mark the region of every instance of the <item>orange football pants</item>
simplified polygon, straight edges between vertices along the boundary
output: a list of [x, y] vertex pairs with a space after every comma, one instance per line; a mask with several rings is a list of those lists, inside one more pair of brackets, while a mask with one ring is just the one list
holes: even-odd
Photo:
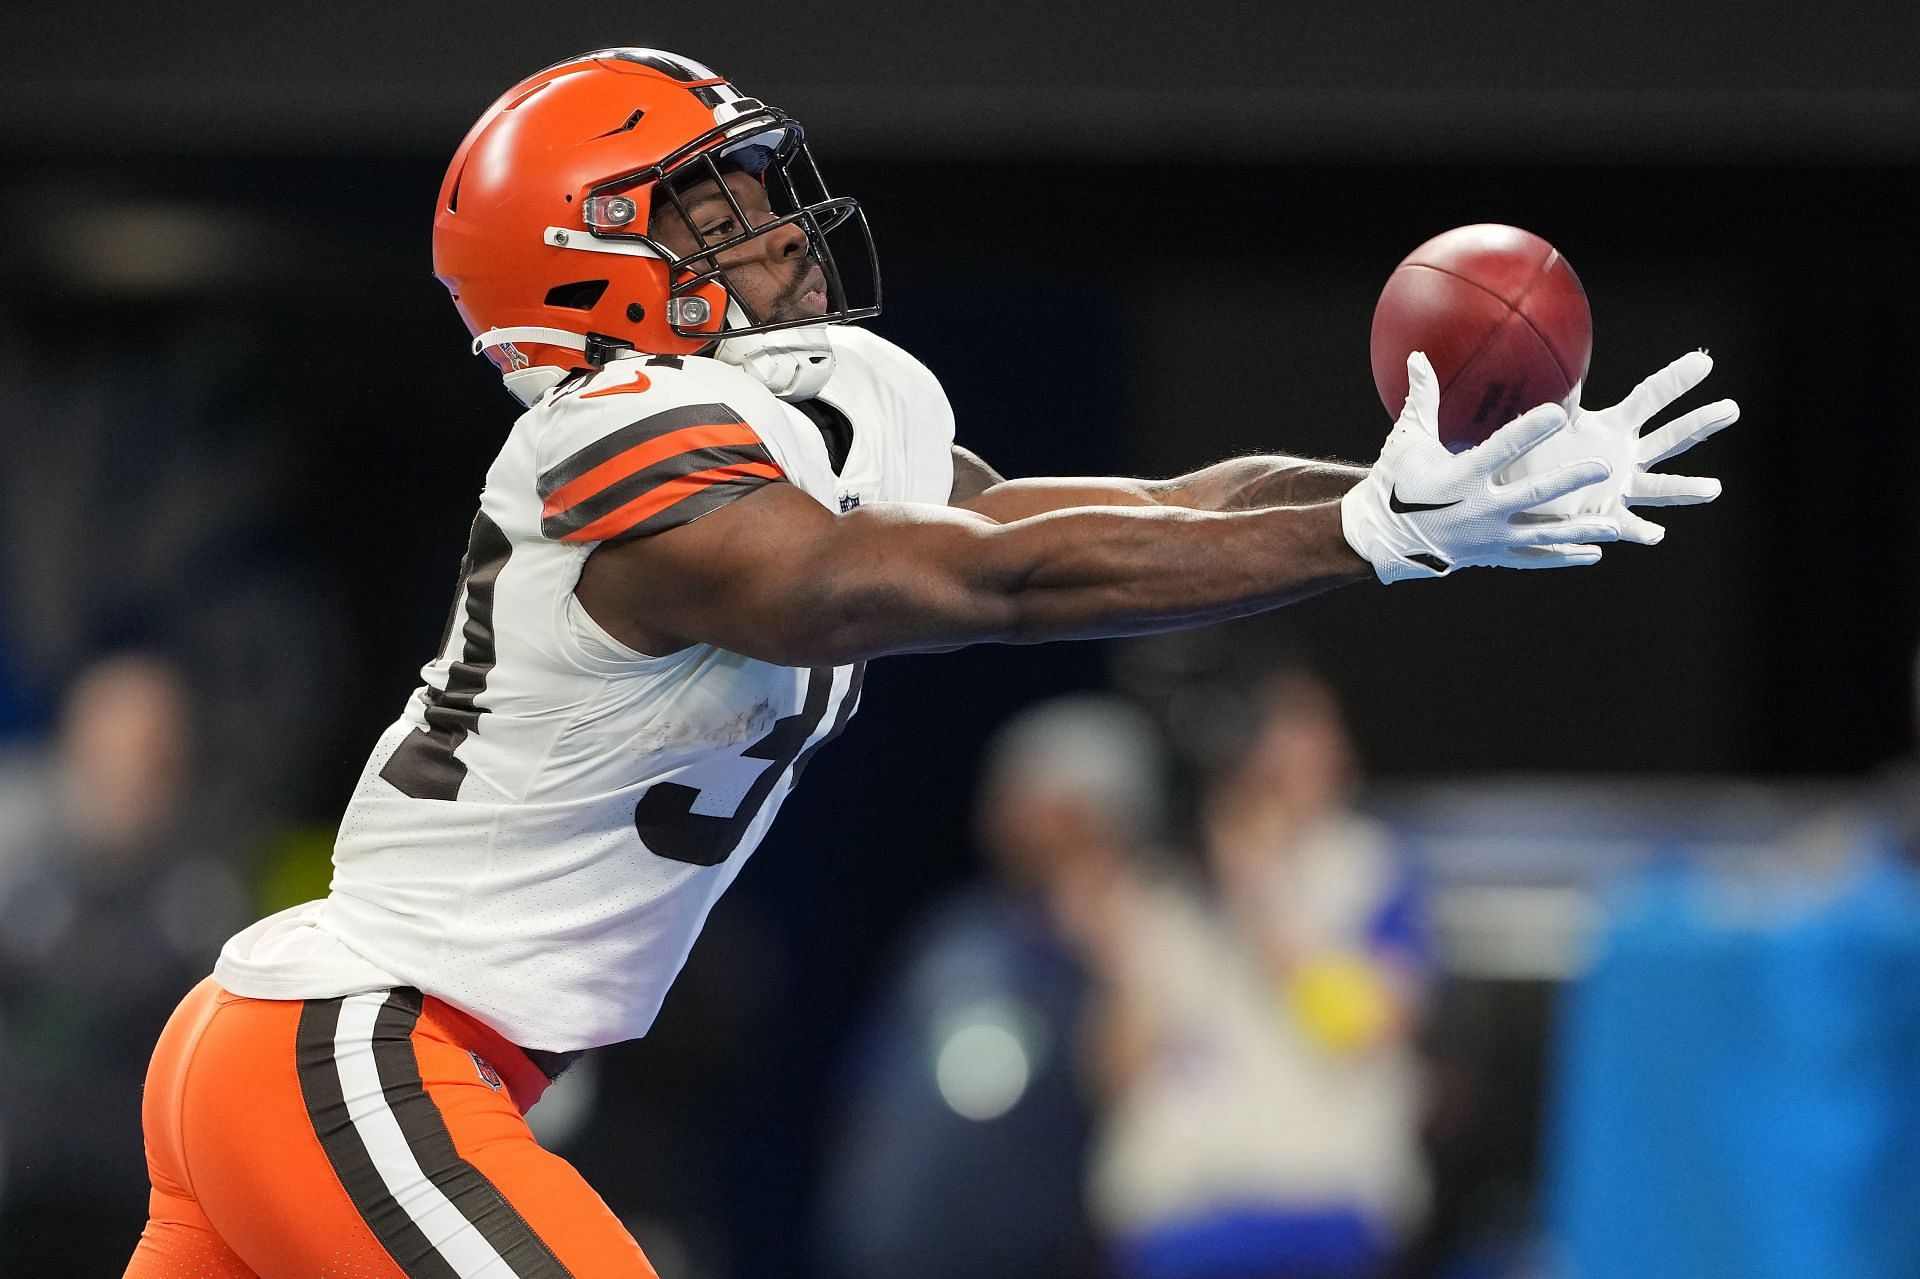
[[523, 1117], [548, 1083], [528, 1056], [491, 1030], [438, 1000], [406, 988], [304, 1002], [242, 999], [208, 980], [186, 997], [161, 1035], [147, 1078], [143, 1120], [151, 1185], [150, 1217], [126, 1274], [129, 1279], [389, 1279], [562, 1279], [658, 1279], [636, 1242], [574, 1168], [537, 1144]]

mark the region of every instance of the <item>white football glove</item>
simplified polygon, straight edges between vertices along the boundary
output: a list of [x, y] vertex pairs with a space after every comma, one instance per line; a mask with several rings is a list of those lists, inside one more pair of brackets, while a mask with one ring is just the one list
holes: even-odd
[[1712, 501], [1722, 489], [1714, 478], [1651, 473], [1648, 468], [1680, 453], [1735, 422], [1740, 414], [1736, 401], [1726, 399], [1698, 408], [1645, 435], [1639, 434], [1648, 421], [1702, 381], [1712, 369], [1712, 359], [1703, 351], [1689, 352], [1638, 384], [1617, 406], [1587, 411], [1579, 406], [1580, 388], [1576, 387], [1570, 424], [1564, 431], [1519, 459], [1502, 478], [1513, 481], [1540, 475], [1575, 458], [1600, 457], [1609, 463], [1612, 473], [1606, 480], [1545, 505], [1541, 513], [1564, 516], [1602, 514], [1620, 522], [1622, 540], [1649, 546], [1659, 543], [1666, 529], [1632, 512], [1628, 507], [1687, 505]]
[[1601, 558], [1598, 543], [1619, 539], [1620, 522], [1610, 514], [1538, 514], [1532, 509], [1608, 479], [1609, 463], [1592, 456], [1507, 484], [1497, 477], [1566, 426], [1567, 414], [1556, 405], [1541, 405], [1501, 428], [1481, 444], [1457, 454], [1448, 451], [1438, 437], [1438, 382], [1424, 353], [1414, 352], [1408, 359], [1409, 395], [1374, 467], [1342, 500], [1342, 525], [1348, 543], [1373, 565], [1381, 582], [1437, 577], [1463, 565], [1544, 568], [1590, 564]]

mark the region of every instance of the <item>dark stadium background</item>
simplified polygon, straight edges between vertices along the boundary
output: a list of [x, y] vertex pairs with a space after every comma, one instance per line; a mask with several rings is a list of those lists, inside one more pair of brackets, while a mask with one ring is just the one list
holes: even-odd
[[[1374, 771], [1388, 780], [1466, 774], [1859, 776], [1908, 749], [1920, 558], [1913, 358], [1920, 339], [1915, 160], [1920, 154], [1920, 40], [1910, 7], [1650, 3], [1272, 7], [1221, 0], [1050, 8], [1007, 5], [257, 6], [213, 0], [193, 14], [105, 0], [15, 11], [0, 89], [0, 323], [27, 354], [33, 410], [4, 431], [57, 430], [63, 390], [120, 358], [231, 348], [223, 397], [298, 464], [274, 552], [310, 575], [314, 626], [328, 638], [298, 783], [265, 801], [293, 822], [328, 822], [438, 637], [481, 476], [517, 410], [467, 340], [428, 264], [428, 220], [445, 161], [473, 116], [519, 76], [569, 53], [618, 43], [665, 47], [705, 61], [805, 122], [830, 184], [863, 200], [879, 243], [887, 306], [873, 328], [911, 349], [945, 381], [966, 443], [1006, 473], [1166, 473], [1255, 448], [1371, 460], [1386, 427], [1365, 358], [1371, 303], [1395, 261], [1428, 235], [1466, 221], [1510, 221], [1549, 237], [1586, 282], [1597, 328], [1589, 403], [1612, 403], [1643, 375], [1697, 344], [1717, 357], [1709, 393], [1739, 398], [1744, 421], [1685, 461], [1727, 482], [1711, 509], [1670, 511], [1668, 546], [1614, 549], [1596, 571], [1351, 590], [1292, 611], [1287, 634], [1336, 677]], [[793, 1274], [846, 1040], [907, 921], [969, 868], [968, 805], [976, 751], [997, 722], [1032, 699], [1107, 681], [1112, 648], [1088, 644], [886, 660], [870, 670], [862, 715], [814, 767], [717, 917], [653, 1039], [608, 1055], [646, 1099], [606, 1115], [578, 1160], [610, 1194], [692, 1194], [653, 1168], [661, 1123], [714, 1188], [741, 1273]], [[88, 280], [70, 232], [156, 206], [198, 221], [213, 250], [203, 273], [155, 290]]]

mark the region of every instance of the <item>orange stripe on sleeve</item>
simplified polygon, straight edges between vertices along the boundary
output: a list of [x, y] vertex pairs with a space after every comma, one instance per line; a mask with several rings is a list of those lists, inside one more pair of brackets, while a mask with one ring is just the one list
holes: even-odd
[[699, 472], [666, 482], [562, 539], [567, 542], [599, 541], [618, 536], [658, 513], [714, 484], [742, 478], [781, 479], [783, 474], [777, 466], [764, 463], [738, 463]]
[[[675, 455], [698, 448], [762, 444], [760, 437], [744, 422], [690, 426], [645, 441], [590, 469], [549, 495], [542, 505], [542, 519], [551, 518], [628, 476]], [[566, 540], [578, 540], [578, 534]]]

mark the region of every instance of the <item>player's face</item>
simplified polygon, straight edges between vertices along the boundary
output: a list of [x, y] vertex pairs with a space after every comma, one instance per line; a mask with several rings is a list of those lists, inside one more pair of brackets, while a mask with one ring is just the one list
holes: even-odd
[[[691, 263], [697, 269], [710, 269], [709, 263], [718, 265], [733, 296], [746, 307], [756, 322], [767, 323], [821, 316], [827, 309], [826, 281], [804, 230], [793, 222], [769, 229], [734, 247]], [[678, 257], [694, 254], [702, 247], [730, 240], [745, 231], [718, 182], [708, 179], [681, 192], [684, 219], [671, 202], [662, 202], [651, 217], [651, 236]], [[736, 171], [725, 175], [726, 186], [753, 228], [776, 220], [761, 183], [748, 173]]]

